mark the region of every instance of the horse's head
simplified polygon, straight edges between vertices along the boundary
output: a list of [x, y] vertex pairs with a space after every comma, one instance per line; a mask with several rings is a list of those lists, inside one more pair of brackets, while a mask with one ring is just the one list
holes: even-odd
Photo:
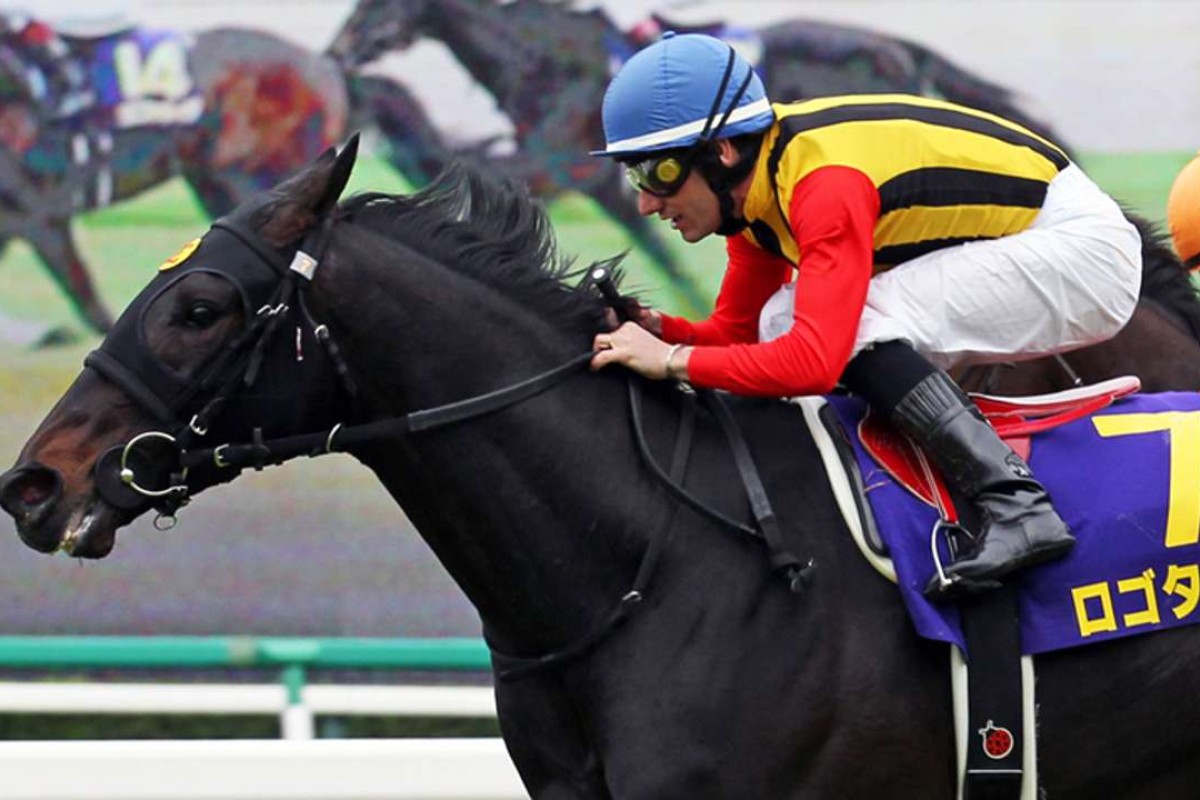
[[353, 68], [372, 61], [388, 51], [408, 48], [419, 37], [423, 15], [437, 4], [436, 0], [359, 0], [351, 14], [343, 24], [327, 52], [346, 68]]
[[[0, 476], [0, 506], [15, 518], [19, 535], [28, 546], [45, 553], [61, 549], [75, 556], [100, 558], [112, 551], [116, 530], [153, 507], [168, 517], [194, 493], [237, 476], [240, 468], [222, 457], [218, 442], [240, 447], [328, 423], [344, 396], [304, 305], [305, 253], [320, 254], [329, 235], [327, 221], [353, 165], [356, 140], [338, 156], [331, 149], [307, 169], [270, 192], [251, 199], [161, 266], [157, 275], [131, 303], [81, 373], [26, 444], [13, 468]], [[208, 452], [201, 463], [194, 456]]]

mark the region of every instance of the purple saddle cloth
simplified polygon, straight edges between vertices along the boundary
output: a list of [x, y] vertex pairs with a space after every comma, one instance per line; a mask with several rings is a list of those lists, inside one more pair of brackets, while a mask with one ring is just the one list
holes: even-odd
[[[1130, 396], [1099, 412], [1034, 436], [1029, 463], [1036, 477], [1045, 485], [1055, 506], [1078, 541], [1066, 558], [1020, 572], [1008, 579], [1018, 585], [1023, 654], [1035, 654], [1200, 622], [1200, 393], [1165, 393]], [[852, 442], [870, 506], [894, 563], [901, 593], [920, 636], [964, 646], [958, 614], [953, 604], [932, 604], [920, 592], [935, 570], [929, 541], [938, 513], [896, 482], [864, 450], [855, 431], [865, 406], [852, 398], [828, 397]]]

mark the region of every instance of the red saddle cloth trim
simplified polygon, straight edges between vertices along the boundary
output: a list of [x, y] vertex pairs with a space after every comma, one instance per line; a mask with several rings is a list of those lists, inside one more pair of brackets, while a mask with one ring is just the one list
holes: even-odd
[[[1100, 383], [1051, 394], [1010, 398], [972, 393], [973, 400], [1004, 441], [1022, 458], [1029, 460], [1032, 434], [1050, 429], [1095, 412], [1140, 389], [1140, 380], [1134, 376], [1124, 376]], [[954, 523], [957, 518], [948, 490], [940, 473], [928, 460], [923, 452], [911, 439], [894, 428], [885, 419], [869, 410], [858, 424], [858, 436], [864, 448], [881, 467], [910, 492], [924, 502], [940, 510], [944, 519]]]

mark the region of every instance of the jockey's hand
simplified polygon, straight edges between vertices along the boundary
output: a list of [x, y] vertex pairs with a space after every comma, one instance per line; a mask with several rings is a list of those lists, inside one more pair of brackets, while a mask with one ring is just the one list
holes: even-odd
[[[595, 371], [611, 363], [621, 364], [648, 378], [655, 379], [668, 378], [667, 361], [672, 352], [672, 347], [636, 323], [627, 322], [611, 333], [601, 333], [595, 337], [593, 346], [596, 353], [591, 362], [591, 368]], [[686, 362], [688, 353], [687, 349], [675, 353], [672, 359], [675, 377], [686, 379]]]
[[[635, 297], [623, 298], [625, 302], [625, 310], [629, 320], [636, 323], [656, 336], [661, 336], [662, 326], [662, 313], [650, 307], [643, 306]], [[605, 310], [605, 319], [610, 330], [618, 328], [621, 323], [615, 311], [611, 307]]]

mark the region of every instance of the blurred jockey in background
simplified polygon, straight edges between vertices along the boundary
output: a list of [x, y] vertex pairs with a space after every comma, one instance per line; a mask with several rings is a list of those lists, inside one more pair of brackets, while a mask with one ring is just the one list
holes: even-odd
[[1200, 154], [1196, 155], [1180, 172], [1174, 181], [1168, 197], [1167, 208], [1168, 223], [1177, 255], [1194, 275], [1200, 267]]

